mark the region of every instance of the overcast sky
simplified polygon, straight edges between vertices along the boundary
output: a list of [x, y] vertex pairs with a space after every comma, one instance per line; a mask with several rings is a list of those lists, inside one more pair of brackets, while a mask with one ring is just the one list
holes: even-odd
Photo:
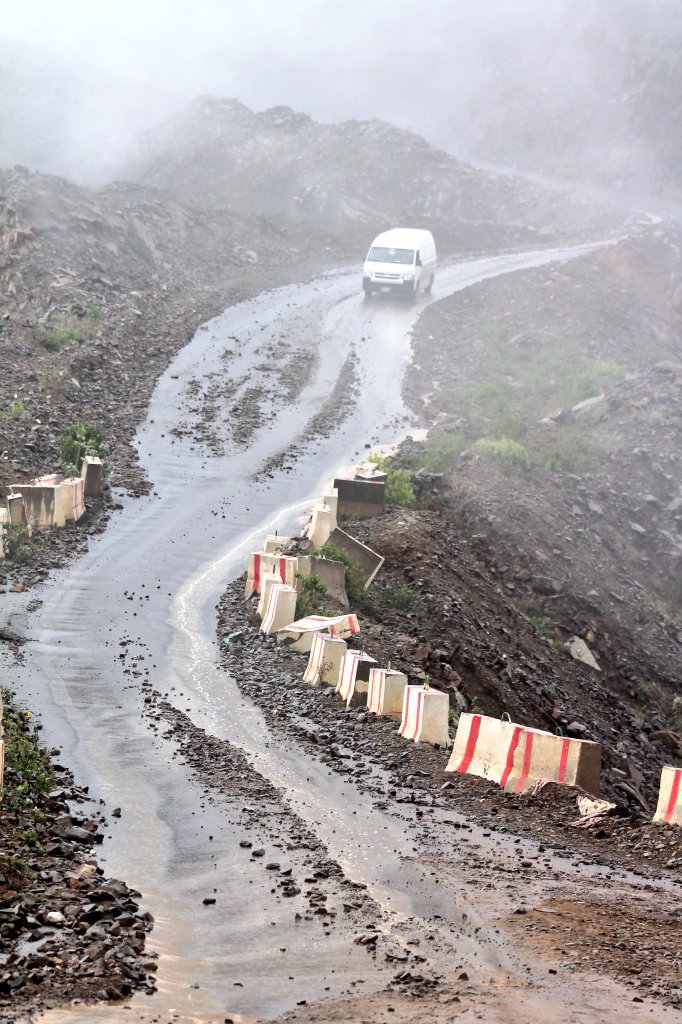
[[[193, 97], [207, 94], [238, 99], [255, 109], [286, 104], [324, 121], [378, 117], [417, 132], [461, 157], [474, 150], [480, 125], [494, 125], [496, 104], [503, 124], [515, 99], [522, 118], [544, 102], [551, 114], [558, 98], [576, 88], [581, 115], [613, 88], [617, 98], [619, 82], [605, 83], [612, 25], [634, 17], [635, 35], [648, 30], [660, 8], [682, 13], [681, 0], [159, 0], [0, 0], [0, 159], [81, 177], [88, 164], [101, 177], [114, 172], [132, 138]], [[603, 41], [602, 48], [586, 54], [585, 39]]]
[[365, 0], [81, 0], [0, 0], [0, 38], [39, 49], [75, 64], [82, 60], [160, 89], [189, 96], [206, 93], [236, 97], [257, 107], [279, 104], [296, 105], [321, 118], [381, 116], [384, 110], [398, 109], [401, 95], [409, 108], [414, 105], [414, 94], [427, 88], [436, 71], [429, 57], [442, 49], [441, 30], [447, 30], [451, 72], [469, 56], [474, 38], [479, 45], [501, 10], [536, 5], [537, 0]]

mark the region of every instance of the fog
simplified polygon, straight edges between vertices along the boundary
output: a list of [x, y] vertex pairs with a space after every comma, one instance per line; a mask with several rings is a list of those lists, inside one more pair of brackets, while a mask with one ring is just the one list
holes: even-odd
[[[662, 64], [679, 54], [682, 7], [676, 0], [432, 0], [418, 4], [402, 0], [287, 0], [254, 0], [246, 4], [229, 0], [60, 0], [0, 0], [0, 86], [1, 92], [0, 161], [68, 175], [81, 181], [98, 182], [116, 174], [139, 131], [164, 119], [199, 95], [233, 96], [255, 109], [286, 104], [324, 121], [380, 118], [417, 132], [456, 155], [489, 159], [552, 173], [602, 176], [637, 167], [640, 177], [661, 178], [661, 158], [676, 168], [677, 152], [664, 154], [671, 128], [657, 111], [652, 119], [663, 140], [653, 146], [647, 117], [632, 117], [632, 105], [643, 101], [636, 84], [660, 51]], [[656, 75], [655, 104], [679, 93], [674, 70], [664, 82]]]

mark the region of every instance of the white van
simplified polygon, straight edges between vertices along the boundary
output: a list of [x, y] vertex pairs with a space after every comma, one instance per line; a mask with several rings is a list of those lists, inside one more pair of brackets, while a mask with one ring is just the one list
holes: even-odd
[[370, 248], [363, 268], [363, 288], [366, 298], [375, 292], [397, 293], [414, 300], [420, 291], [430, 293], [433, 284], [436, 266], [436, 249], [432, 233], [426, 230], [411, 228], [395, 228], [377, 235]]

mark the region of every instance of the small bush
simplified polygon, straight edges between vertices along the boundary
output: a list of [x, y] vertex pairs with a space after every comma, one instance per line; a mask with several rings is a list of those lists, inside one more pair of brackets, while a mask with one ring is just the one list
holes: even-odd
[[301, 581], [301, 589], [297, 597], [296, 604], [295, 616], [297, 620], [311, 615], [320, 614], [321, 609], [320, 602], [327, 592], [326, 584], [316, 575], [311, 575], [305, 578], [298, 572], [297, 576]]
[[607, 362], [601, 360], [597, 360], [587, 366], [575, 371], [569, 381], [576, 402], [596, 396], [605, 389], [614, 385], [625, 378], [627, 371], [624, 366]]
[[426, 440], [423, 451], [410, 456], [410, 464], [414, 469], [425, 468], [430, 472], [441, 473], [454, 472], [458, 465], [460, 456], [464, 446], [461, 439], [451, 433], [441, 430], [432, 430]]
[[79, 423], [74, 426], [62, 436], [59, 442], [60, 464], [66, 475], [76, 476], [80, 475], [84, 458], [87, 456], [103, 458], [103, 434], [101, 429], [85, 423]]
[[402, 469], [393, 468], [391, 461], [388, 457], [375, 454], [368, 455], [368, 461], [376, 465], [379, 470], [387, 474], [385, 493], [385, 499], [388, 504], [404, 507], [412, 507], [415, 503], [415, 496], [411, 481], [409, 471]]
[[2, 688], [6, 779], [3, 795], [7, 805], [11, 810], [25, 818], [37, 820], [43, 816], [37, 805], [37, 797], [50, 791], [54, 785], [54, 777], [47, 754], [39, 745], [38, 730], [30, 727], [31, 712], [20, 713], [12, 705], [13, 694], [8, 688]]
[[598, 468], [603, 461], [606, 455], [604, 447], [596, 443], [579, 430], [573, 430], [558, 434], [551, 449], [544, 459], [544, 468], [553, 472], [565, 472], [574, 473], [591, 472]]
[[9, 409], [9, 415], [16, 420], [23, 420], [26, 415], [24, 403], [22, 399], [17, 399], [10, 404]]
[[401, 586], [385, 588], [381, 593], [379, 599], [381, 607], [387, 609], [395, 609], [421, 617], [426, 613], [427, 603], [420, 592], [406, 585]]
[[56, 352], [72, 344], [85, 342], [94, 336], [99, 328], [101, 312], [99, 306], [91, 306], [82, 319], [74, 317], [63, 317], [58, 319], [54, 327], [44, 332], [40, 338], [40, 344], [49, 351]]
[[530, 459], [527, 449], [519, 443], [507, 437], [500, 438], [482, 438], [475, 442], [473, 447], [474, 451], [484, 462], [499, 465], [505, 473], [510, 474], [518, 470], [527, 471], [530, 467]]
[[12, 561], [19, 564], [30, 561], [38, 547], [32, 539], [26, 526], [10, 523], [5, 525], [3, 543], [5, 556]]

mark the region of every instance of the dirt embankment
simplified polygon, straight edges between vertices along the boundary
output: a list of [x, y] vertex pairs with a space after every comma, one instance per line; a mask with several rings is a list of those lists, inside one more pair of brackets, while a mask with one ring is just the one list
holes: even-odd
[[632, 730], [670, 762], [682, 756], [679, 734], [682, 687], [682, 622], [680, 618], [682, 567], [682, 331], [681, 268], [675, 238], [657, 233], [555, 268], [531, 271], [483, 284], [431, 306], [420, 320], [414, 339], [414, 366], [404, 385], [408, 401], [433, 428], [427, 447], [406, 445], [401, 457], [406, 464], [444, 472], [452, 487], [443, 509], [506, 600], [531, 617], [538, 631], [556, 646], [577, 634], [589, 644], [602, 671], [594, 684], [628, 713]]

